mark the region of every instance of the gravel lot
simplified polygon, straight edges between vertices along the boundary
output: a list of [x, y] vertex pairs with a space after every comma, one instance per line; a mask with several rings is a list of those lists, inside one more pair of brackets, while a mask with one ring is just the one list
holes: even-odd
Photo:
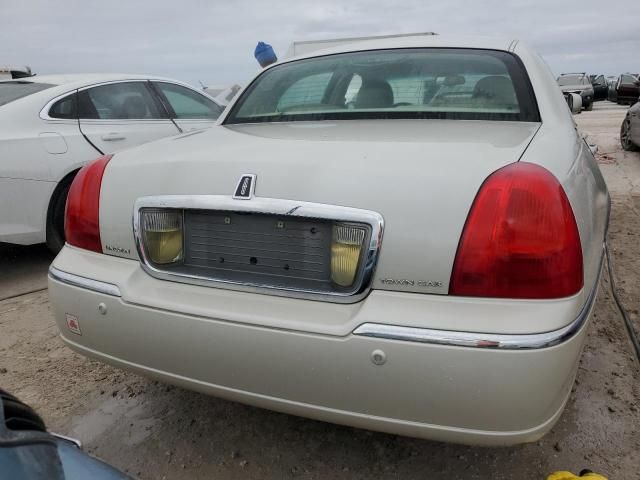
[[[139, 478], [240, 479], [262, 478], [347, 479], [389, 478], [542, 479], [553, 470], [590, 468], [614, 479], [637, 478], [640, 464], [640, 371], [609, 289], [608, 279], [603, 280], [573, 393], [565, 413], [552, 432], [537, 443], [509, 448], [481, 448], [444, 444], [348, 428], [267, 411], [206, 396], [159, 383], [80, 357], [62, 345], [52, 318], [46, 289], [46, 270], [51, 258], [43, 246], [23, 248], [0, 245], [0, 385], [36, 408], [52, 430], [81, 439], [86, 450]], [[600, 147], [599, 160], [612, 194], [613, 206], [609, 240], [621, 297], [640, 332], [640, 153], [622, 152], [619, 145], [619, 130], [626, 108], [600, 101], [592, 111], [575, 116], [580, 128]]]

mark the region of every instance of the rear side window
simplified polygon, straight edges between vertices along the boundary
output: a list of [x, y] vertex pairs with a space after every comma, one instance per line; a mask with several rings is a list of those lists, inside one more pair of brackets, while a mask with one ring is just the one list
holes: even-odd
[[122, 120], [130, 119], [135, 120], [158, 119], [163, 118], [160, 107], [154, 98], [146, 82], [122, 82], [93, 87], [79, 92], [79, 115], [81, 119]]
[[0, 83], [0, 106], [7, 104], [11, 102], [38, 92], [45, 90], [54, 86], [50, 84], [22, 81], [4, 81]]
[[539, 121], [539, 115], [532, 87], [522, 64], [514, 55], [502, 51], [434, 48], [418, 49], [395, 49], [345, 53], [305, 59], [282, 64], [266, 70], [249, 86], [234, 106], [225, 123], [283, 122], [281, 121], [418, 118], [527, 121]]
[[76, 98], [76, 94], [74, 93], [55, 102], [50, 109], [48, 114], [50, 118], [67, 119], [77, 119]]
[[154, 84], [162, 93], [169, 103], [175, 114], [175, 118], [180, 119], [217, 119], [222, 111], [221, 107], [207, 97], [182, 86], [163, 82], [154, 82]]

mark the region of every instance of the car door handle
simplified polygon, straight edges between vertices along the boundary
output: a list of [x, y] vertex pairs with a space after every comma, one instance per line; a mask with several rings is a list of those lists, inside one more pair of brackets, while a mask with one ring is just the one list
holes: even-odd
[[119, 141], [124, 140], [127, 138], [123, 135], [118, 133], [108, 133], [110, 134], [106, 134], [101, 137], [103, 141]]

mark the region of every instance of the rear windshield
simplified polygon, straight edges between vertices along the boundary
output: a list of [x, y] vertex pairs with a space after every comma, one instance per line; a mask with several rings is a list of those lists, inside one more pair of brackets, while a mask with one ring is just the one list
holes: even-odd
[[0, 83], [0, 106], [4, 105], [16, 100], [49, 88], [53, 87], [54, 85], [42, 83], [38, 83], [22, 81], [4, 81]]
[[519, 60], [510, 53], [488, 50], [454, 49], [430, 49], [380, 50], [339, 54], [296, 61], [275, 66], [267, 70], [252, 83], [234, 106], [225, 124], [287, 121], [409, 118], [426, 118], [525, 121], [539, 121], [538, 110], [529, 80]]

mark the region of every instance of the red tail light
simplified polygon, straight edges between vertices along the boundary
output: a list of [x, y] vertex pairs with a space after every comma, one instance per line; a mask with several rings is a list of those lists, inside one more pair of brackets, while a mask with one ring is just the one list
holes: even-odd
[[576, 293], [583, 287], [583, 261], [579, 234], [573, 212], [563, 188], [554, 176], [542, 167], [531, 163], [519, 162], [507, 166], [495, 172], [485, 180], [476, 197], [466, 222], [455, 259], [449, 291], [450, 295], [532, 299], [562, 298]]
[[65, 215], [65, 235], [67, 243], [77, 247], [102, 253], [99, 223], [100, 190], [105, 167], [113, 155], [105, 155], [84, 166], [78, 173], [72, 182], [67, 199]]

